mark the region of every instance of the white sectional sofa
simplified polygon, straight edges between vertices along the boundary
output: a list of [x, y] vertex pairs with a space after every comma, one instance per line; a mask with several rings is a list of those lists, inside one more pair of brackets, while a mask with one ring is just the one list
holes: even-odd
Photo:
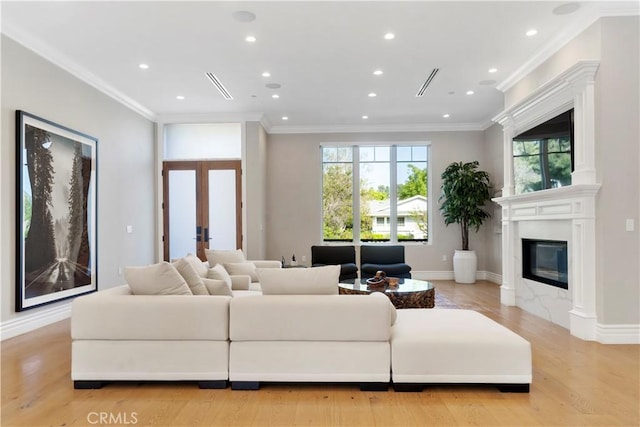
[[133, 295], [128, 286], [124, 285], [75, 299], [72, 306], [71, 328], [72, 344], [72, 379], [76, 388], [99, 388], [105, 381], [167, 381], [197, 381], [202, 388], [226, 387], [228, 376], [229, 332], [229, 306], [231, 296]]
[[273, 382], [351, 382], [360, 383], [362, 389], [387, 389], [390, 378], [390, 339], [394, 308], [383, 294], [377, 293], [367, 297], [352, 295], [267, 295], [232, 299], [230, 306], [230, 354], [229, 379], [234, 389], [258, 389], [260, 381]]
[[126, 285], [75, 299], [72, 310], [72, 379], [76, 388], [96, 388], [109, 381], [149, 381], [160, 380], [197, 381], [201, 387], [225, 387], [230, 380], [233, 389], [258, 389], [261, 382], [359, 382], [362, 390], [386, 390], [391, 381], [397, 391], [419, 391], [424, 384], [445, 383], [488, 383], [497, 385], [502, 391], [528, 391], [532, 379], [531, 346], [526, 340], [481, 314], [467, 310], [415, 309], [396, 310], [385, 295], [378, 293], [367, 296], [337, 294], [338, 266], [304, 269], [270, 269], [260, 271], [260, 290], [233, 291], [233, 296], [194, 295], [133, 295]]

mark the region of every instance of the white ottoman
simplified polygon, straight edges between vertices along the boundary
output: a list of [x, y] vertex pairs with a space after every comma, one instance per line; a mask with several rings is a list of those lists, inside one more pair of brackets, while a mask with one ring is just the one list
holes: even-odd
[[443, 383], [448, 384], [457, 383], [496, 384], [501, 391], [528, 392], [532, 377], [532, 364], [530, 343], [512, 331], [481, 314], [470, 310], [442, 309], [407, 309], [397, 311], [397, 320], [392, 329], [391, 343], [392, 367], [392, 380], [396, 391], [421, 391], [424, 384]]

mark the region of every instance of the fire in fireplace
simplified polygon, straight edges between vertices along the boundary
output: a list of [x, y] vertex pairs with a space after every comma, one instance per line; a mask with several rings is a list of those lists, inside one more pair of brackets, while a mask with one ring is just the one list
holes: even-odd
[[529, 239], [522, 239], [523, 267], [523, 277], [528, 279], [547, 284], [564, 289], [568, 289], [568, 253], [566, 241], [543, 240]]

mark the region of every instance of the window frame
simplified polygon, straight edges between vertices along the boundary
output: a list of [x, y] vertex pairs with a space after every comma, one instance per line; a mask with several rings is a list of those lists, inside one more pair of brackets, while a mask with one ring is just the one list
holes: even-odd
[[[321, 175], [320, 186], [320, 204], [321, 208], [320, 239], [322, 243], [343, 243], [348, 242], [356, 244], [378, 244], [383, 245], [387, 244], [418, 245], [432, 245], [433, 241], [432, 208], [432, 179], [431, 168], [432, 158], [430, 141], [405, 141], [397, 143], [369, 142], [364, 142], [360, 144], [346, 143], [329, 143], [320, 145], [320, 171]], [[388, 240], [366, 240], [361, 239], [360, 184], [360, 147], [390, 147], [390, 175], [389, 200], [397, 200], [398, 172], [397, 147], [425, 147], [426, 151], [427, 187], [427, 239], [398, 239], [398, 228], [397, 213], [398, 203], [390, 203], [390, 216], [385, 222], [390, 228], [390, 235]], [[352, 206], [353, 220], [352, 239], [325, 239], [324, 232], [324, 195], [323, 191], [324, 175], [324, 149], [330, 148], [351, 148], [352, 180]]]

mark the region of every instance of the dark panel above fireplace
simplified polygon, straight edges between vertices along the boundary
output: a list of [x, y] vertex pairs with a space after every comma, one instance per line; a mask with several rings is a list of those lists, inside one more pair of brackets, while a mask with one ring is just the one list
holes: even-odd
[[567, 242], [563, 241], [528, 239], [522, 239], [523, 269], [523, 277], [532, 280], [560, 288], [564, 289], [568, 289], [568, 257]]

